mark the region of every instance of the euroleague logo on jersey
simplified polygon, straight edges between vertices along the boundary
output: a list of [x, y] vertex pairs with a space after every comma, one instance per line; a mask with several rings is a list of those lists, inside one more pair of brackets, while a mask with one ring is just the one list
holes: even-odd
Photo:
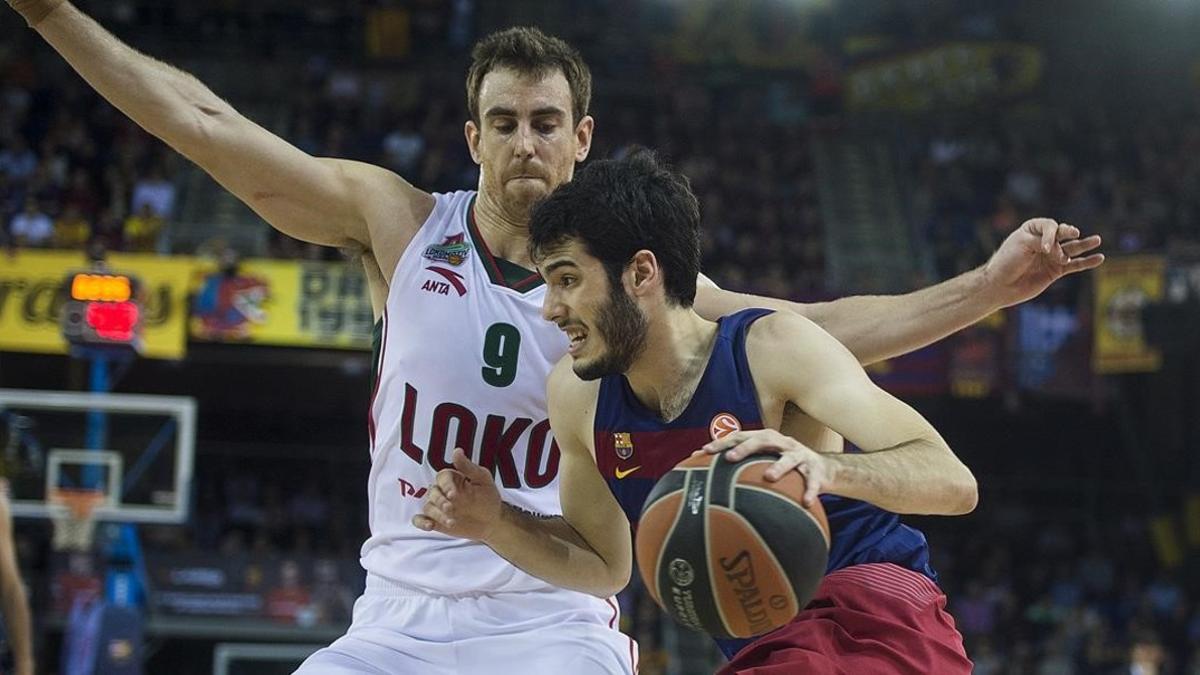
[[722, 412], [713, 417], [709, 426], [710, 436], [714, 441], [720, 439], [741, 430], [741, 422], [733, 415], [726, 412]]

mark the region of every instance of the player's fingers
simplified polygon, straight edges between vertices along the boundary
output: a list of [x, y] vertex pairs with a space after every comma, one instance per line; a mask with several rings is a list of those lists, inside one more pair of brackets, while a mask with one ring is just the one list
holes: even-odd
[[436, 526], [435, 522], [430, 518], [421, 514], [417, 514], [411, 520], [412, 524], [419, 529], [425, 531], [433, 531]]
[[1079, 239], [1063, 243], [1062, 246], [1063, 251], [1071, 258], [1077, 257], [1100, 246], [1102, 242], [1100, 235], [1093, 235], [1083, 239]]
[[1058, 225], [1056, 236], [1058, 242], [1064, 242], [1070, 240], [1077, 239], [1080, 235], [1080, 231], [1077, 227], [1064, 223]]
[[1033, 231], [1041, 236], [1041, 243], [1043, 251], [1047, 253], [1051, 252], [1056, 239], [1058, 229], [1055, 221], [1048, 219], [1035, 219], [1031, 222], [1033, 225]]
[[471, 460], [462, 448], [455, 448], [452, 459], [454, 467], [467, 478], [474, 482], [479, 482], [485, 480], [491, 481], [491, 475], [489, 471]]
[[461, 473], [453, 469], [444, 469], [439, 471], [435, 479], [435, 485], [441, 488], [446, 495], [451, 498], [455, 497], [459, 488], [465, 479]]
[[455, 522], [453, 517], [438, 506], [432, 503], [427, 501], [422, 508], [422, 514], [432, 520], [438, 528], [449, 528], [454, 526]]
[[793, 455], [789, 454], [784, 454], [764, 472], [764, 478], [769, 481], [776, 481], [782, 478], [799, 464], [799, 459]]
[[1065, 267], [1064, 274], [1070, 274], [1075, 273], [1095, 268], [1102, 264], [1105, 259], [1104, 254], [1095, 254], [1085, 257], [1071, 260]]
[[451, 501], [446, 495], [444, 491], [436, 485], [431, 487], [427, 496], [427, 501], [433, 504], [447, 513], [453, 512], [453, 505]]
[[805, 463], [804, 468], [801, 472], [805, 475], [806, 483], [806, 487], [803, 502], [805, 506], [812, 506], [818, 498], [821, 487], [821, 480], [817, 472], [812, 469], [811, 465]]
[[712, 454], [718, 453], [722, 451], [735, 446], [745, 440], [747, 436], [744, 432], [735, 432], [718, 439], [715, 439], [701, 448], [702, 451]]
[[766, 451], [773, 451], [778, 452], [778, 450], [770, 446], [763, 440], [759, 438], [748, 438], [723, 454], [730, 461], [739, 461], [751, 455]]

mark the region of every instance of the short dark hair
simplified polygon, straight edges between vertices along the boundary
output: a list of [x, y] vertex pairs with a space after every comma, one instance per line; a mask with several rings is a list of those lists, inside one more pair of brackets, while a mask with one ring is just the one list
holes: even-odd
[[592, 78], [590, 72], [579, 51], [561, 39], [548, 35], [534, 27], [514, 27], [485, 36], [474, 45], [466, 82], [467, 103], [470, 116], [476, 124], [480, 124], [479, 95], [484, 76], [496, 68], [510, 68], [524, 75], [540, 78], [551, 74], [555, 70], [561, 70], [571, 90], [573, 123], [577, 124], [587, 114], [590, 104]]
[[581, 241], [588, 253], [602, 261], [611, 283], [619, 285], [621, 274], [637, 252], [644, 249], [654, 252], [663, 273], [668, 302], [689, 308], [694, 301], [700, 264], [699, 206], [686, 177], [660, 162], [652, 151], [635, 148], [623, 158], [595, 161], [582, 168], [571, 181], [565, 183], [532, 209], [530, 225], [530, 253], [535, 261], [543, 258], [546, 251], [574, 239]]

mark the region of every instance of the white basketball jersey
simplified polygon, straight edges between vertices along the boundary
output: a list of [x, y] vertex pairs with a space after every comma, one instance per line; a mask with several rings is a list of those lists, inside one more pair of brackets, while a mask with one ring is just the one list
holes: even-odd
[[[386, 305], [370, 415], [372, 464], [368, 486], [370, 536], [362, 548], [362, 563], [368, 573], [402, 585], [437, 594], [546, 590], [555, 588], [517, 569], [483, 544], [420, 530], [411, 525], [438, 470], [449, 467], [453, 449], [461, 446], [475, 462], [492, 470], [504, 501], [539, 514], [561, 515], [558, 487], [559, 452], [550, 434], [544, 386], [552, 365], [567, 352], [565, 334], [540, 317], [545, 290], [536, 274], [505, 284], [501, 267], [512, 264], [493, 259], [472, 223], [473, 191], [449, 194], [435, 194], [435, 208], [404, 252], [392, 277]], [[603, 601], [578, 593], [581, 602]]]

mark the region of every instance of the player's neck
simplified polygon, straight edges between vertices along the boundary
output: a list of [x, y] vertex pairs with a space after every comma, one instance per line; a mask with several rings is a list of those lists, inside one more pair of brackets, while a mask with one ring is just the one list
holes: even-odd
[[684, 411], [692, 398], [709, 361], [717, 332], [718, 325], [701, 317], [690, 308], [670, 308], [659, 317], [651, 319], [644, 349], [625, 375], [636, 397], [648, 408], [657, 412], [664, 421], [672, 421]]
[[481, 189], [474, 203], [474, 217], [476, 225], [489, 251], [494, 257], [501, 258], [530, 269], [534, 268], [528, 253], [528, 213], [520, 216], [509, 213], [502, 204]]

